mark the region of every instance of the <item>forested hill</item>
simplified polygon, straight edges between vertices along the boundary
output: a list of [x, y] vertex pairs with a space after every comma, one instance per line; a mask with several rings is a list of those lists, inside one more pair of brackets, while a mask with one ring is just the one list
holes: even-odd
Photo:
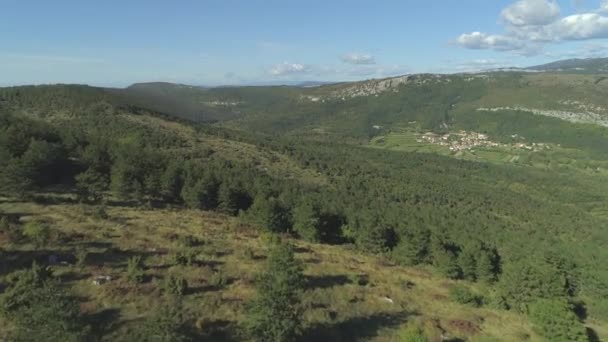
[[[282, 87], [203, 88], [166, 84], [137, 85], [123, 90], [68, 85], [0, 88], [0, 161], [0, 185], [3, 246], [0, 280], [10, 290], [27, 281], [14, 275], [45, 255], [42, 246], [53, 251], [73, 250], [81, 239], [91, 239], [88, 252], [103, 257], [93, 248], [137, 235], [150, 235], [134, 253], [160, 253], [164, 239], [178, 239], [167, 232], [160, 245], [149, 246], [155, 231], [149, 227], [129, 226], [142, 231], [125, 232], [109, 224], [107, 233], [57, 230], [56, 234], [48, 233], [59, 214], [47, 213], [39, 223], [35, 213], [23, 213], [35, 203], [78, 202], [113, 212], [135, 208], [160, 208], [186, 212], [187, 208], [219, 215], [210, 222], [234, 222], [264, 234], [281, 234], [311, 242], [313, 250], [324, 244], [341, 246], [334, 258], [355, 252], [382, 256], [390, 265], [428, 271], [461, 286], [452, 297], [464, 304], [529, 321], [536, 327], [530, 336], [517, 335], [514, 339], [586, 340], [588, 334], [605, 334], [608, 318], [608, 249], [608, 197], [607, 168], [608, 132], [605, 126], [607, 81], [598, 75], [492, 73], [465, 75], [418, 75], [308, 88]], [[424, 317], [442, 316], [433, 324], [461, 339], [478, 334], [501, 339], [495, 327], [459, 330], [444, 323], [459, 316], [433, 307], [434, 311], [420, 313]], [[133, 314], [122, 289], [99, 294], [73, 276], [61, 278], [100, 304], [107, 295], [121, 312]], [[230, 281], [215, 277], [213, 284], [229, 287], [222, 296], [248, 296], [250, 279], [231, 279], [244, 293], [230, 292]], [[18, 328], [29, 306], [5, 306], [7, 321]], [[352, 341], [358, 337], [344, 332], [350, 325], [337, 323], [331, 332]], [[312, 311], [323, 295], [310, 289], [304, 295]], [[362, 291], [345, 303], [367, 303], [364, 309], [380, 310], [377, 304], [368, 304]], [[243, 306], [230, 306], [234, 325], [241, 325]], [[174, 262], [187, 268], [197, 264], [183, 252]], [[143, 282], [138, 291], [154, 291], [157, 282]], [[342, 314], [325, 306], [328, 323]], [[248, 239], [236, 229], [230, 231], [231, 240]], [[2, 298], [19, 299], [19, 291], [9, 290]], [[365, 279], [355, 281], [368, 291], [376, 291]], [[310, 328], [320, 325], [309, 315], [303, 323]], [[127, 268], [137, 274], [141, 261], [134, 260]], [[403, 313], [425, 308], [423, 302], [416, 308], [402, 306]], [[196, 241], [183, 243], [188, 251], [196, 251]], [[225, 251], [217, 251], [208, 263], [223, 257]], [[447, 299], [436, 295], [426, 304]], [[221, 299], [214, 306], [226, 305]]]

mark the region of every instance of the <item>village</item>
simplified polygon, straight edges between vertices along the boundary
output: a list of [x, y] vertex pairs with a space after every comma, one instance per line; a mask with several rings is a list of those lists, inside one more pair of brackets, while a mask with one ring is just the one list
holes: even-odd
[[420, 143], [425, 142], [448, 147], [453, 152], [466, 151], [474, 152], [473, 148], [480, 147], [495, 147], [514, 148], [536, 152], [541, 150], [550, 149], [550, 146], [544, 143], [525, 143], [520, 141], [524, 139], [516, 134], [510, 137], [515, 141], [510, 144], [499, 143], [494, 141], [489, 140], [489, 138], [486, 134], [474, 132], [461, 131], [445, 134], [437, 134], [432, 132], [428, 132], [421, 135], [416, 141]]

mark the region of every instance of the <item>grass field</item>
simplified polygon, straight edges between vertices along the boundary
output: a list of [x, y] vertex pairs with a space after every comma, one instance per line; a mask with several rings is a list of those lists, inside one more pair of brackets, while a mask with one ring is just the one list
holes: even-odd
[[442, 146], [425, 141], [420, 142], [422, 133], [410, 128], [402, 128], [383, 135], [377, 136], [372, 139], [367, 147], [398, 151], [409, 152], [429, 153], [442, 155], [460, 159], [498, 164], [512, 164], [532, 167], [559, 172], [569, 172], [573, 171], [595, 177], [608, 177], [608, 162], [604, 160], [593, 158], [581, 150], [566, 148], [553, 144], [548, 144], [549, 149], [534, 152], [512, 147], [496, 147], [480, 146], [473, 148], [471, 152], [467, 150], [459, 151], [451, 151], [448, 146]]
[[[19, 216], [22, 221], [34, 220], [47, 222], [59, 234], [57, 239], [40, 250], [26, 244], [8, 244], [9, 268], [27, 267], [24, 263], [35, 259], [44, 262], [52, 254], [68, 262], [53, 266], [54, 272], [84, 300], [82, 306], [86, 314], [104, 323], [94, 327], [96, 332], [105, 336], [104, 340], [116, 341], [123, 337], [158, 304], [163, 300], [162, 279], [172, 273], [184, 276], [190, 283], [185, 302], [188, 319], [198, 335], [210, 337], [214, 341], [243, 340], [234, 333], [243, 321], [245, 305], [254, 294], [253, 284], [267, 253], [267, 237], [240, 223], [238, 219], [209, 212], [166, 209], [140, 209], [108, 205], [106, 218], [97, 217], [95, 207], [66, 203], [48, 205], [4, 200], [0, 204], [0, 213]], [[448, 291], [456, 282], [440, 278], [425, 268], [407, 268], [395, 266], [384, 258], [357, 253], [347, 246], [329, 246], [296, 241], [298, 259], [304, 260], [308, 284], [304, 299], [306, 307], [304, 339], [326, 341], [399, 341], [398, 332], [411, 324], [421, 326], [433, 340], [440, 341], [441, 336], [476, 341], [539, 341], [526, 319], [510, 312], [459, 305], [448, 298]], [[143, 256], [146, 267], [146, 282], [136, 286], [125, 279], [126, 260], [133, 255]], [[174, 265], [173, 255], [187, 249], [196, 255], [191, 265]], [[92, 278], [107, 274], [113, 280], [101, 285], [93, 285]], [[87, 253], [84, 265], [78, 266], [73, 261], [79, 250]], [[192, 237], [188, 246], [183, 243], [185, 237]], [[476, 291], [483, 293], [486, 289], [477, 287]]]

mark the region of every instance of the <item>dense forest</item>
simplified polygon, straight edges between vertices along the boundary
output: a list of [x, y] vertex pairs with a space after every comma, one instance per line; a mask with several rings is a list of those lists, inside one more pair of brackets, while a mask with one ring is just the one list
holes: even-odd
[[[369, 149], [359, 144], [376, 134], [371, 125], [389, 126], [394, 122], [418, 121], [425, 130], [443, 131], [449, 127], [475, 129], [482, 127], [499, 138], [519, 130], [528, 137], [580, 149], [594, 158], [605, 158], [608, 129], [516, 113], [475, 115], [459, 120], [464, 115], [457, 102], [477, 101], [487, 90], [479, 80], [466, 85], [456, 79], [449, 85], [401, 86], [400, 90], [370, 99], [366, 97], [299, 105], [294, 93], [302, 90], [253, 88], [221, 90], [225, 99], [256, 100], [250, 107], [251, 116], [235, 115], [220, 124], [193, 122], [169, 116], [166, 111], [143, 107], [141, 96], [136, 100], [115, 91], [79, 86], [24, 87], [0, 89], [0, 192], [4, 201], [44, 202], [50, 194], [68, 194], [67, 200], [94, 206], [101, 216], [111, 206], [189, 209], [217, 212], [272, 236], [266, 268], [257, 281], [257, 298], [252, 302], [243, 331], [247, 338], [262, 341], [291, 341], [301, 337], [302, 264], [294, 258], [294, 246], [282, 240], [294, 238], [317, 244], [340, 245], [369, 254], [379, 255], [400, 266], [431, 268], [446, 279], [460, 280], [487, 289], [483, 296], [463, 287], [453, 289], [452, 295], [459, 302], [524, 314], [548, 341], [587, 341], [594, 333], [582, 323], [586, 316], [602, 322], [608, 321], [608, 286], [606, 217], [592, 214], [606, 204], [606, 185], [602, 178], [584, 178], [532, 168], [466, 161], [432, 154]], [[45, 266], [19, 254], [15, 247], [28, 242], [43, 247], [55, 238], [47, 226], [0, 212], [1, 257], [0, 280], [2, 290], [0, 312], [13, 328], [13, 340], [32, 340], [33, 335], [49, 341], [88, 341], [96, 335], [90, 324], [79, 318], [78, 299]], [[189, 339], [181, 305], [185, 284], [179, 277], [166, 280], [172, 300], [134, 332], [136, 341], [179, 341]], [[280, 154], [314, 176], [312, 182], [293, 177], [278, 177], [257, 161], [232, 157], [208, 142], [212, 139], [252, 146], [278, 165]], [[325, 138], [313, 137], [299, 129], [319, 121], [339, 130]], [[125, 272], [134, 283], [144, 282], [142, 258], [132, 257]], [[149, 118], [192, 130], [190, 135], [141, 123]], [[424, 341], [424, 333], [415, 329], [404, 333], [403, 341]], [[189, 263], [188, 255], [180, 255], [184, 263]]]

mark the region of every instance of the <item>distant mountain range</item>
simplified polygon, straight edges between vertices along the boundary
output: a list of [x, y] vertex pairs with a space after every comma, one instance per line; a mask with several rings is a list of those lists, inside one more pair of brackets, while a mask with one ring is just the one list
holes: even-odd
[[524, 68], [524, 70], [539, 71], [567, 72], [590, 73], [608, 73], [608, 58], [594, 58], [580, 59], [576, 59], [568, 59], [530, 67]]

